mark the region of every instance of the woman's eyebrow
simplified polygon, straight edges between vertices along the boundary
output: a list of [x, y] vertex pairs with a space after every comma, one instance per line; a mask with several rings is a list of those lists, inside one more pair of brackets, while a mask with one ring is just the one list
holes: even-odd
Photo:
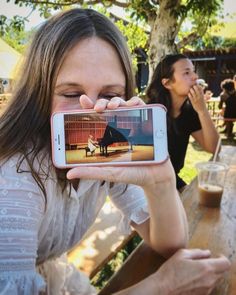
[[103, 85], [102, 90], [107, 89], [111, 89], [116, 88], [125, 89], [125, 85], [121, 84], [109, 84], [107, 85]]
[[193, 67], [186, 67], [181, 70], [183, 71], [195, 71], [195, 68]]
[[[58, 84], [57, 84], [55, 88], [57, 88], [65, 86], [74, 86], [80, 87], [84, 86], [78, 83], [70, 82], [63, 82]], [[125, 89], [125, 85], [121, 84], [106, 84], [108, 85], [104, 85], [103, 84], [102, 89], [111, 88], [116, 88], [116, 87], [120, 88]]]
[[82, 87], [82, 85], [77, 83], [71, 82], [64, 82], [57, 84], [55, 87], [55, 89], [62, 87], [66, 87], [64, 86], [69, 87], [67, 86], [72, 87]]

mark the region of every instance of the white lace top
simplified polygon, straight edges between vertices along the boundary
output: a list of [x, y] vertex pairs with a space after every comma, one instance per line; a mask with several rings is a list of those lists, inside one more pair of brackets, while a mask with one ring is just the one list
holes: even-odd
[[[114, 203], [122, 211], [122, 229], [128, 231], [130, 219], [139, 224], [145, 221], [148, 217], [146, 200], [142, 188], [130, 184], [125, 191], [125, 184], [115, 184], [111, 189], [109, 183], [91, 180], [81, 180], [77, 191], [72, 188], [71, 194], [69, 198], [69, 185], [62, 194], [61, 186], [57, 185], [54, 168], [48, 178], [44, 180], [47, 196], [47, 203], [42, 192], [30, 173], [26, 172], [16, 173], [17, 155], [5, 163], [0, 162], [0, 294], [8, 295], [21, 294], [27, 295], [42, 294], [58, 295], [62, 294], [79, 295], [96, 293], [86, 276], [67, 263], [64, 253], [80, 241], [86, 231], [93, 222], [104, 203], [108, 194]], [[30, 170], [24, 161], [20, 168], [25, 171]], [[49, 159], [44, 159], [44, 165], [50, 163]]]

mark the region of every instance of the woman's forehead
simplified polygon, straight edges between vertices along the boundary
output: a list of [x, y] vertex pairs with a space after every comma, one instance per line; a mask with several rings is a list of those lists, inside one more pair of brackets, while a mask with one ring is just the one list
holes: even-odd
[[89, 82], [99, 84], [104, 83], [105, 80], [107, 85], [122, 85], [123, 88], [126, 83], [124, 70], [122, 65], [118, 54], [114, 48], [108, 42], [96, 37], [91, 38], [82, 40], [75, 45], [68, 53], [63, 62], [60, 68], [57, 78], [56, 87], [67, 84], [67, 85], [86, 84]]
[[177, 61], [173, 64], [173, 67], [175, 71], [178, 70], [182, 70], [189, 69], [193, 70], [194, 68], [194, 66], [191, 60], [186, 58], [187, 59], [181, 59]]

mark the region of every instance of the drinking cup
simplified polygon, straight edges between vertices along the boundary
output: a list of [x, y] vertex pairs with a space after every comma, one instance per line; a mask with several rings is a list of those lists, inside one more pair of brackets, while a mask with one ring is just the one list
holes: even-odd
[[229, 168], [227, 164], [219, 162], [208, 161], [210, 162], [202, 162], [195, 164], [198, 172], [198, 182], [199, 202], [200, 204], [209, 207], [220, 207], [222, 196], [223, 194], [226, 175]]

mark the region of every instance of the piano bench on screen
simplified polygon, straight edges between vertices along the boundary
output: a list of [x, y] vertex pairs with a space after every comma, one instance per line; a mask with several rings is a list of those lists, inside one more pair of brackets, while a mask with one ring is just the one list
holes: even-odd
[[87, 147], [85, 147], [86, 158], [88, 155], [88, 153], [91, 153], [91, 155], [93, 155], [95, 151], [93, 151], [91, 152], [89, 148]]

